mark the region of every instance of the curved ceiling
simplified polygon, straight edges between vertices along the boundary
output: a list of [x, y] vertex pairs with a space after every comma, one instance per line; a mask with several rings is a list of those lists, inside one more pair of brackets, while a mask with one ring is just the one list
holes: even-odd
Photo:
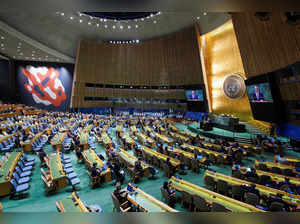
[[[7, 12], [0, 12], [0, 53], [5, 56], [19, 60], [50, 61], [70, 62], [74, 63], [76, 55], [78, 40], [100, 41], [123, 40], [138, 40], [142, 41], [159, 37], [176, 32], [184, 28], [197, 23], [201, 33], [206, 33], [223, 24], [231, 18], [228, 13], [174, 12], [160, 12], [152, 16], [148, 16], [145, 18], [126, 20], [115, 20], [91, 17], [91, 16], [76, 12], [54, 12], [49, 9], [47, 12], [33, 13], [29, 13], [25, 11], [21, 12], [17, 15]], [[24, 47], [18, 49], [19, 43]]]

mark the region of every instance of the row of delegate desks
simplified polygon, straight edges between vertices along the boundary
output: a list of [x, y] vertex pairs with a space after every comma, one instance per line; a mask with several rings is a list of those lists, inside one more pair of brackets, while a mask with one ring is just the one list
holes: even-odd
[[72, 195], [71, 195], [64, 199], [60, 200], [56, 203], [58, 208], [60, 211], [61, 212], [89, 212], [85, 205], [84, 204], [77, 195], [73, 192]]
[[31, 139], [27, 139], [22, 146], [25, 152], [32, 152], [32, 146], [33, 142], [34, 142], [45, 133], [45, 130], [42, 131], [37, 134]]
[[167, 144], [171, 146], [174, 145], [174, 140], [170, 138], [167, 137], [167, 136], [159, 134], [160, 133], [155, 133], [155, 135], [159, 143], [163, 144]]
[[[184, 157], [190, 160], [190, 162], [193, 158], [194, 160], [194, 154], [180, 149], [173, 147], [168, 146], [167, 149], [171, 156], [172, 154], [175, 155], [180, 155], [180, 154]], [[203, 163], [208, 159], [206, 157], [202, 157], [202, 159], [198, 162]]]
[[137, 132], [137, 135], [136, 135], [138, 139], [141, 144], [146, 145], [153, 147], [154, 147], [155, 143], [155, 141], [151, 138], [147, 136], [140, 132]]
[[82, 146], [84, 150], [88, 149], [88, 139], [90, 130], [93, 128], [93, 124], [89, 124], [91, 125], [86, 126], [80, 134], [80, 146]]
[[224, 159], [224, 163], [226, 163], [227, 155], [225, 154], [210, 150], [196, 146], [191, 145], [187, 144], [182, 144], [184, 145], [179, 146], [183, 149], [187, 151], [195, 153], [195, 151], [197, 151], [201, 154], [203, 154], [204, 153], [209, 155], [212, 154], [216, 157], [220, 156]]
[[51, 145], [52, 145], [54, 149], [59, 150], [63, 148], [63, 145], [62, 145], [65, 138], [67, 136], [67, 132], [60, 132], [56, 134], [51, 141]]
[[[121, 148], [119, 152], [118, 153], [121, 164], [122, 162], [126, 163], [126, 167], [128, 168], [128, 171], [133, 173], [133, 168], [134, 170], [135, 163], [138, 159], [138, 158], [122, 149]], [[143, 175], [144, 177], [148, 177], [150, 174], [149, 165], [144, 162], [141, 162], [141, 163], [143, 170]]]
[[[202, 144], [206, 147], [213, 148], [216, 150], [220, 150], [221, 149], [221, 145], [216, 144], [207, 142], [203, 142]], [[247, 152], [245, 149], [243, 152], [242, 150], [242, 155], [245, 156], [247, 156]], [[233, 146], [232, 150], [234, 151], [238, 150], [238, 148], [234, 148]], [[225, 150], [228, 151], [228, 148], [230, 147], [224, 147]]]
[[177, 140], [177, 141], [181, 143], [185, 143], [189, 141], [189, 138], [183, 135], [177, 133], [171, 132], [170, 133], [170, 134], [172, 138]]
[[[257, 184], [256, 183], [256, 188], [260, 193], [260, 195], [264, 195], [267, 196], [280, 194], [283, 195], [282, 198], [284, 201], [292, 205], [296, 206], [300, 205], [300, 195], [296, 195], [288, 193], [284, 191], [276, 189], [261, 185]], [[203, 177], [209, 176], [213, 178], [217, 182], [218, 180], [222, 180], [227, 182], [229, 186], [239, 185], [246, 185], [250, 186], [252, 183], [247, 181], [232, 177], [224, 175], [223, 174], [207, 170], [206, 171]]]
[[150, 195], [146, 193], [140, 189], [135, 187], [130, 184], [129, 183], [130, 186], [133, 190], [133, 192], [128, 194], [127, 196], [127, 200], [129, 201], [137, 207], [139, 211], [150, 212], [176, 212], [178, 211], [170, 207], [164, 203], [158, 200]]
[[259, 169], [259, 164], [263, 164], [269, 169], [271, 169], [273, 167], [277, 167], [281, 169], [282, 170], [287, 169], [291, 169], [294, 174], [297, 174], [298, 172], [294, 166], [282, 164], [270, 162], [265, 162], [256, 160], [254, 164], [254, 167], [257, 169]]
[[[98, 164], [97, 165], [97, 168], [101, 168], [105, 165], [103, 161], [98, 157], [94, 150], [90, 149], [83, 151], [83, 156], [86, 167], [89, 171], [91, 169], [94, 163]], [[107, 167], [106, 170], [101, 173], [101, 176], [103, 176], [105, 182], [110, 182], [112, 179], [111, 175], [111, 171], [110, 168]]]
[[166, 158], [170, 158], [170, 163], [175, 167], [179, 167], [180, 163], [180, 161], [173, 158], [164, 154], [160, 153], [145, 146], [142, 146], [142, 150], [147, 154], [151, 156], [155, 157], [160, 160], [161, 159], [165, 161], [168, 159]]
[[[284, 182], [287, 176], [282, 175], [273, 173], [260, 170], [256, 170], [256, 174], [259, 176], [265, 175], [270, 177], [272, 181], [279, 182]], [[298, 186], [300, 186], [300, 178], [296, 177], [288, 177], [290, 183], [294, 184]], [[240, 170], [242, 174], [246, 174], [247, 172], [247, 167], [240, 167], [239, 171]], [[234, 167], [233, 168], [234, 170]]]
[[112, 145], [112, 141], [110, 137], [109, 136], [106, 131], [102, 131], [101, 134], [101, 140], [104, 145], [105, 146], [109, 146], [111, 149]]
[[8, 158], [6, 162], [0, 167], [0, 175], [4, 175], [0, 177], [0, 196], [3, 196], [7, 195], [11, 193], [11, 185], [10, 181], [12, 177], [12, 175], [19, 160], [23, 154], [23, 152], [14, 152], [10, 153]]
[[287, 165], [292, 165], [292, 166], [296, 164], [294, 163], [300, 163], [300, 157], [295, 157], [287, 156], [279, 157], [281, 158], [281, 162], [278, 157], [278, 156], [275, 155], [274, 158], [274, 163], [283, 163]]
[[55, 190], [54, 191], [56, 192], [66, 187], [67, 185], [67, 178], [65, 173], [63, 169], [62, 161], [61, 160], [60, 153], [58, 152], [51, 154], [48, 156], [48, 160], [46, 160], [46, 162], [49, 172], [49, 180], [50, 184], [49, 186], [45, 186], [47, 187], [46, 192]]
[[124, 132], [121, 132], [120, 134], [121, 138], [125, 140], [126, 143], [130, 145], [131, 149], [132, 149], [135, 144], [135, 141]]
[[217, 193], [209, 190], [205, 188], [199, 186], [175, 177], [174, 176], [168, 181], [171, 185], [176, 191], [183, 192], [183, 191], [191, 195], [197, 195], [204, 199], [208, 204], [216, 203], [221, 204], [229, 210], [233, 212], [264, 212], [264, 210], [260, 209], [257, 208], [251, 205], [245, 203]]

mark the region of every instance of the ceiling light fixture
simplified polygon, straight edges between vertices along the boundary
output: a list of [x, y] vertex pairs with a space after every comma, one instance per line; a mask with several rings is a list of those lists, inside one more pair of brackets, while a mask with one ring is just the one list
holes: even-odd
[[207, 14], [207, 12], [204, 12], [203, 15], [206, 16]]
[[114, 29], [117, 27], [114, 25], [111, 27]]
[[80, 18], [79, 22], [82, 23], [82, 20]]
[[107, 28], [108, 27], [105, 23], [104, 27]]
[[155, 20], [152, 22], [155, 24], [158, 22]]
[[136, 28], [138, 28], [138, 25], [135, 25]]

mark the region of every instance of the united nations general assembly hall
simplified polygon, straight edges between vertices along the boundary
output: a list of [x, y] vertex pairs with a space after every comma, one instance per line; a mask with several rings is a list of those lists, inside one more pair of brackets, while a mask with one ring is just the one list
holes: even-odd
[[300, 13], [291, 11], [263, 12], [215, 12], [207, 11], [175, 12], [154, 10], [101, 12], [101, 10], [59, 11], [49, 5], [49, 10], [31, 13], [25, 10], [18, 13], [0, 11], [0, 212], [120, 213], [137, 212], [215, 212], [238, 213], [299, 212], [300, 206]]

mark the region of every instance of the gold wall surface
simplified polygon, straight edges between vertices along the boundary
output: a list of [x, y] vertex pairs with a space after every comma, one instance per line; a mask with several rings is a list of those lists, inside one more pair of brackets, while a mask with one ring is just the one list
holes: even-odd
[[202, 60], [205, 70], [203, 72], [206, 76], [204, 80], [207, 79], [205, 84], [208, 91], [208, 101], [210, 105], [210, 112], [217, 114], [231, 114], [240, 118], [241, 120], [246, 121], [252, 118], [251, 108], [246, 91], [244, 96], [238, 99], [231, 99], [227, 97], [223, 91], [223, 82], [226, 76], [234, 73], [240, 74], [245, 79], [245, 74], [241, 57], [236, 37], [232, 22], [231, 20], [214, 30], [200, 37], [199, 40], [200, 54], [203, 55]]

